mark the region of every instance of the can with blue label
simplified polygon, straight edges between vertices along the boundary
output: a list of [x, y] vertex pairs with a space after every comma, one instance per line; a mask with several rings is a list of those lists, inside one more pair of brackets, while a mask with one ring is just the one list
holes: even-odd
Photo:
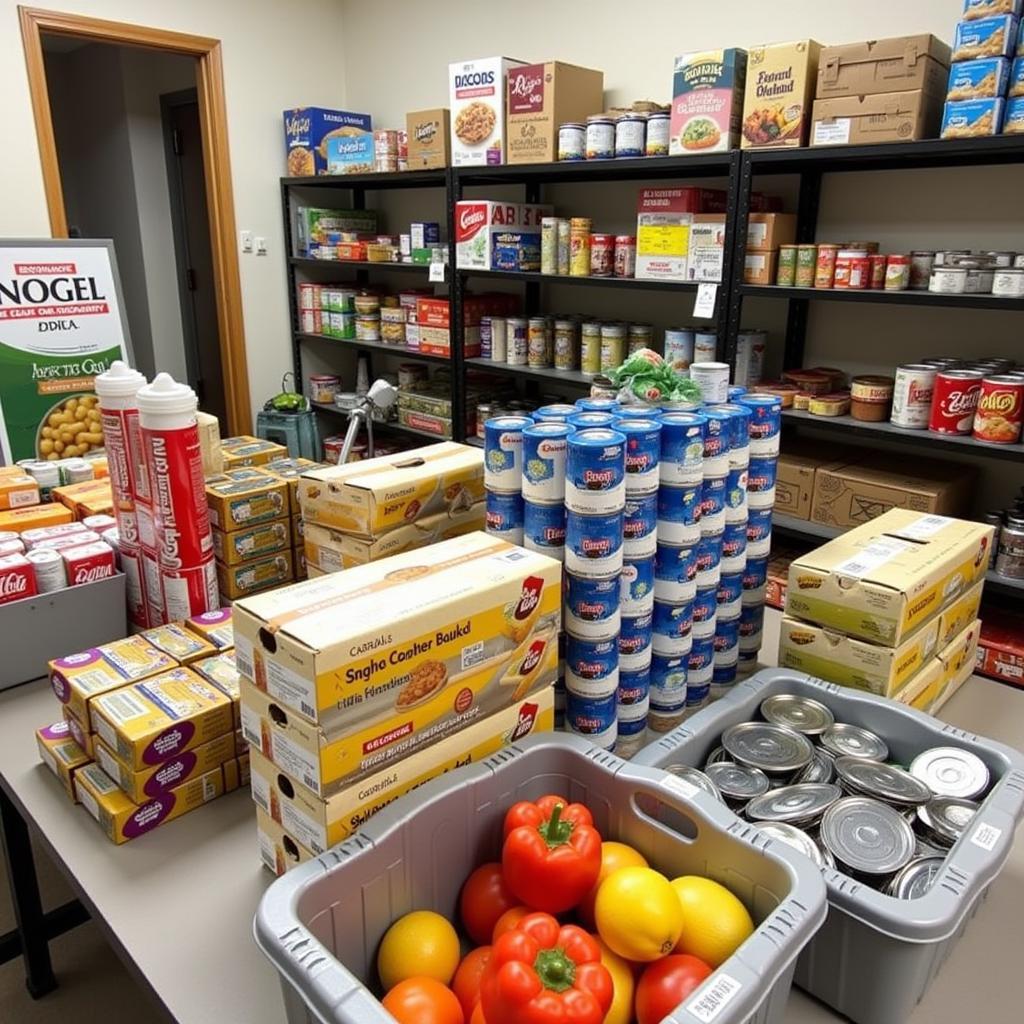
[[665, 714], [682, 711], [686, 705], [688, 677], [689, 652], [679, 654], [655, 654], [652, 660], [650, 679], [650, 706], [653, 711]]
[[728, 459], [731, 446], [732, 426], [731, 414], [720, 406], [707, 406], [702, 409], [702, 414], [706, 420], [703, 455], [703, 476], [725, 476], [728, 471]]
[[762, 645], [765, 604], [742, 604], [739, 627], [739, 649], [741, 654], [745, 652], [757, 652]]
[[589, 515], [600, 515], [622, 511], [625, 500], [625, 436], [617, 431], [605, 427], [574, 431], [568, 438], [565, 503], [569, 511]]
[[653, 620], [653, 649], [655, 653], [670, 654], [683, 654], [689, 650], [693, 620], [693, 602], [672, 603], [655, 600]]
[[655, 558], [655, 598], [671, 603], [692, 601], [696, 598], [697, 584], [697, 555], [696, 546], [685, 546], [673, 545], [659, 541], [657, 547]]
[[696, 544], [701, 536], [700, 522], [702, 489], [702, 483], [680, 486], [670, 486], [663, 483], [658, 492], [657, 507], [657, 541], [686, 546]]
[[749, 429], [751, 457], [777, 456], [779, 452], [782, 415], [782, 403], [780, 398], [772, 395], [748, 394], [739, 400], [739, 404], [744, 405], [751, 409], [752, 416]]
[[750, 456], [749, 441], [749, 428], [752, 418], [752, 410], [748, 407], [735, 401], [712, 407], [729, 413], [730, 439], [729, 466], [745, 466]]
[[575, 401], [575, 407], [581, 411], [609, 413], [617, 413], [621, 406], [618, 400], [606, 397], [583, 397]]
[[642, 706], [646, 714], [646, 703], [649, 696], [651, 669], [649, 665], [638, 671], [624, 671], [620, 669], [618, 693], [619, 714], [621, 719], [624, 707]]
[[756, 558], [767, 556], [770, 552], [772, 532], [772, 507], [764, 509], [749, 509], [747, 524], [747, 556]]
[[725, 509], [726, 505], [728, 477], [724, 476], [705, 477], [702, 483], [700, 515], [700, 526], [701, 536], [720, 535], [724, 530], [726, 519]]
[[623, 558], [622, 540], [623, 536], [623, 515], [621, 511], [598, 515], [586, 515], [568, 510], [566, 521], [565, 562], [568, 570], [576, 575], [594, 578], [604, 578], [617, 575], [621, 571]]
[[739, 616], [724, 619], [719, 615], [716, 625], [716, 631], [714, 639], [714, 665], [734, 665], [738, 659], [739, 649], [739, 630], [740, 620]]
[[571, 572], [566, 572], [564, 606], [566, 630], [578, 637], [590, 639], [610, 639], [617, 636], [620, 628], [620, 584], [616, 577], [595, 579], [579, 576]]
[[618, 417], [613, 428], [626, 436], [625, 473], [626, 494], [647, 494], [656, 491], [659, 485], [659, 467], [662, 425], [657, 419], [628, 418]]
[[614, 413], [615, 419], [657, 419], [660, 414], [660, 408], [644, 405], [623, 405]]
[[741, 650], [739, 656], [737, 664], [737, 677], [746, 676], [756, 671], [758, 665], [759, 649], [756, 650], [746, 651]]
[[624, 512], [623, 531], [623, 550], [625, 558], [642, 558], [654, 554], [657, 542], [657, 510], [658, 496], [656, 492], [641, 495], [627, 493]]
[[[746, 467], [730, 467], [726, 480], [725, 509], [725, 523], [730, 524], [745, 523], [748, 517], [747, 486], [748, 471]], [[524, 478], [524, 494], [525, 492], [525, 476]]]
[[738, 574], [722, 575], [717, 588], [717, 614], [719, 623], [722, 619], [738, 618], [741, 613], [743, 586], [743, 573]]
[[692, 631], [695, 639], [712, 639], [715, 633], [717, 616], [717, 586], [698, 588], [693, 604], [693, 622]]
[[576, 429], [566, 423], [552, 422], [541, 422], [525, 428], [523, 432], [523, 447], [522, 492], [525, 499], [536, 502], [555, 502], [564, 503], [568, 436]]
[[774, 507], [778, 464], [776, 457], [757, 457], [751, 456], [747, 479], [747, 501], [750, 509], [769, 509]]
[[[619, 705], [617, 717], [618, 730], [616, 752], [623, 756], [632, 756], [643, 744], [644, 735], [647, 730], [649, 699], [640, 704], [624, 707]], [[637, 741], [627, 748], [626, 743], [631, 740]]]
[[713, 673], [710, 697], [714, 701], [726, 695], [732, 688], [737, 679], [739, 663], [738, 659], [727, 665], [720, 665], [716, 664], [713, 668]]
[[716, 536], [702, 536], [696, 545], [697, 573], [697, 588], [704, 588], [717, 587], [721, 572], [722, 535]]
[[559, 561], [563, 561], [566, 532], [566, 513], [564, 503], [539, 503], [524, 499], [523, 546], [529, 550], [538, 552]]
[[679, 486], [698, 484], [703, 479], [704, 439], [707, 423], [706, 417], [699, 413], [667, 412], [660, 415], [662, 425], [659, 475], [662, 485]]
[[524, 540], [524, 503], [521, 493], [504, 493], [486, 490], [485, 528], [487, 533], [517, 545], [522, 545]]
[[721, 574], [741, 574], [745, 568], [747, 555], [747, 525], [745, 521], [741, 523], [727, 523], [722, 538]]
[[522, 464], [523, 430], [535, 422], [527, 416], [501, 416], [488, 419], [485, 423], [485, 450], [484, 463], [485, 485], [487, 489], [505, 493], [520, 492], [522, 485]]
[[708, 692], [713, 675], [714, 657], [714, 637], [699, 639], [694, 639], [688, 662], [688, 689], [696, 690], [692, 694], [688, 692], [687, 707], [699, 707], [706, 703]]
[[532, 412], [531, 416], [537, 422], [567, 422], [568, 417], [577, 411], [575, 405], [560, 403], [553, 403], [538, 408]]
[[594, 428], [609, 428], [613, 426], [616, 417], [612, 413], [602, 412], [590, 412], [577, 409], [567, 418], [567, 422], [579, 430]]
[[614, 746], [617, 738], [617, 695], [613, 692], [610, 696], [596, 700], [568, 692], [566, 699], [565, 721], [570, 732], [581, 736], [600, 748], [611, 750]]
[[733, 403], [748, 393], [745, 387], [738, 385], [731, 385], [728, 389], [728, 402]]
[[620, 606], [623, 615], [638, 616], [653, 610], [655, 579], [655, 556], [651, 555], [640, 559], [624, 559], [620, 577], [621, 593]]
[[633, 672], [641, 671], [649, 667], [652, 648], [653, 624], [653, 611], [635, 616], [622, 616], [619, 638], [620, 671]]
[[764, 604], [766, 593], [768, 557], [752, 558], [748, 556], [747, 565], [743, 575], [743, 604], [748, 605]]
[[599, 699], [616, 692], [619, 680], [619, 655], [617, 638], [598, 640], [580, 638], [568, 634], [566, 646], [566, 689], [568, 693]]

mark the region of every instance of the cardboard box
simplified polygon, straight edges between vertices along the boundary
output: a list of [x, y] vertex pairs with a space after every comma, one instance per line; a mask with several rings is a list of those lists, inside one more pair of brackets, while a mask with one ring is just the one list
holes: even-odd
[[870, 521], [889, 509], [896, 508], [947, 515], [957, 515], [967, 511], [976, 475], [973, 470], [954, 469], [948, 464], [919, 459], [909, 462], [882, 456], [872, 456], [845, 464], [823, 467], [816, 472], [810, 519], [815, 522], [838, 527], [856, 526]]
[[817, 100], [813, 104], [811, 145], [853, 145], [909, 141], [937, 137], [943, 106], [942, 94], [915, 91]]
[[777, 464], [776, 492], [774, 510], [780, 513], [804, 520], [809, 520], [815, 473], [820, 463], [819, 457], [787, 451], [780, 452]]
[[433, 169], [447, 167], [451, 161], [450, 134], [450, 117], [448, 108], [434, 108], [429, 110], [411, 112], [406, 115], [407, 149], [408, 153], [407, 161], [409, 170]]
[[953, 641], [939, 652], [938, 658], [943, 667], [943, 688], [934, 700], [931, 709], [934, 713], [949, 700], [974, 672], [976, 664], [981, 625], [980, 620], [975, 620], [968, 625]]
[[693, 281], [721, 282], [723, 275], [725, 235], [725, 217], [717, 214], [695, 214], [690, 229], [689, 248], [687, 262], [687, 279]]
[[200, 411], [196, 413], [197, 419], [204, 477], [208, 477], [221, 473], [223, 469], [223, 454], [221, 448], [222, 441], [217, 417]]
[[817, 78], [816, 98], [856, 97], [921, 90], [931, 93], [939, 93], [944, 89], [950, 61], [950, 46], [930, 34], [917, 34], [878, 40], [870, 40], [825, 47], [821, 50]]
[[298, 481], [303, 473], [311, 469], [322, 467], [327, 464], [299, 457], [295, 458], [287, 457], [272, 460], [261, 467], [264, 473], [268, 473], [274, 477], [287, 483], [289, 488], [289, 514], [298, 517], [301, 513], [297, 493]]
[[294, 578], [294, 571], [291, 546], [285, 546], [274, 554], [230, 565], [217, 561], [216, 566], [219, 591], [222, 600], [235, 601], [244, 596], [291, 582]]
[[160, 764], [234, 729], [231, 699], [187, 668], [178, 668], [155, 677], [94, 698], [91, 705], [92, 721], [97, 735], [110, 749], [117, 758], [136, 770]]
[[190, 666], [195, 673], [228, 696], [233, 706], [234, 728], [240, 728], [240, 716], [238, 704], [240, 699], [239, 678], [234, 652], [227, 652], [195, 662]]
[[307, 472], [299, 482], [299, 495], [307, 525], [315, 523], [370, 539], [380, 537], [391, 530], [440, 512], [465, 509], [484, 499], [483, 470], [483, 451], [449, 441], [411, 451]]
[[226, 470], [263, 466], [272, 461], [288, 457], [288, 449], [278, 443], [254, 437], [241, 436], [222, 441], [222, 454]]
[[587, 116], [603, 110], [603, 72], [556, 61], [510, 68], [507, 73], [506, 162], [512, 164], [555, 162], [558, 155], [558, 133], [560, 125], [567, 122], [586, 122]]
[[719, 152], [735, 148], [739, 141], [744, 89], [747, 66], [747, 52], [741, 49], [729, 48], [683, 54], [675, 59], [673, 78], [673, 99], [671, 107], [669, 153], [675, 155], [697, 152]]
[[73, 803], [77, 802], [74, 784], [75, 774], [84, 766], [92, 762], [92, 757], [84, 751], [71, 735], [67, 721], [62, 720], [36, 731], [37, 746], [41, 760], [56, 776], [63, 786], [68, 797]]
[[181, 665], [187, 665], [199, 659], [209, 657], [216, 653], [216, 648], [211, 643], [177, 623], [170, 623], [143, 631], [140, 636], [146, 641]]
[[985, 605], [976, 662], [976, 671], [980, 674], [1024, 688], [1024, 614], [1015, 609]]
[[449, 64], [449, 108], [451, 112], [451, 153], [453, 166], [490, 165], [503, 163], [507, 160], [502, 138], [506, 123], [506, 77], [509, 70], [523, 66], [525, 62], [505, 57], [490, 57]]
[[72, 738], [92, 760], [95, 756], [95, 735], [87, 725], [82, 723], [64, 704], [61, 709], [63, 719]]
[[814, 92], [821, 46], [812, 39], [750, 48], [745, 89], [741, 148], [785, 148], [806, 145], [810, 118], [810, 107]]
[[893, 508], [870, 523], [851, 530], [791, 563], [785, 613], [872, 642], [893, 646], [936, 617], [986, 573], [994, 531], [991, 526]]
[[945, 608], [940, 615], [937, 642], [939, 649], [947, 647], [962, 631], [979, 617], [984, 581], [980, 580], [977, 584]]
[[922, 669], [936, 652], [938, 623], [934, 620], [894, 647], [883, 646], [846, 636], [841, 633], [802, 621], [787, 614], [783, 618], [780, 629], [779, 666], [805, 672], [821, 679], [887, 697], [892, 696], [916, 673]]
[[931, 711], [935, 702], [943, 692], [947, 682], [946, 667], [939, 657], [935, 655], [892, 697], [897, 701], [926, 713]]
[[59, 503], [50, 504], [30, 506], [22, 508], [0, 511], [0, 532], [14, 532], [21, 533], [27, 530], [70, 523], [75, 519], [70, 509]]
[[744, 276], [744, 283], [755, 285], [773, 285], [775, 281], [778, 261], [778, 250], [770, 252], [749, 252], [745, 253]]
[[226, 607], [212, 611], [202, 613], [185, 621], [185, 627], [210, 642], [219, 651], [224, 651], [234, 647], [232, 608]]
[[325, 572], [334, 572], [375, 561], [477, 530], [485, 529], [486, 502], [478, 502], [468, 508], [441, 512], [393, 530], [374, 540], [356, 537], [315, 524], [309, 524], [305, 532], [304, 549], [308, 563]]
[[327, 174], [327, 142], [331, 137], [346, 136], [351, 132], [369, 132], [372, 127], [371, 115], [316, 107], [307, 107], [287, 110], [283, 112], [287, 161], [286, 176], [293, 177]]
[[108, 777], [99, 765], [94, 763], [83, 767], [76, 775], [75, 786], [79, 800], [89, 813], [99, 824], [110, 840], [116, 844], [127, 842], [216, 798], [225, 792], [225, 779], [223, 769], [219, 767], [180, 786], [142, 804], [136, 804]]
[[1007, 95], [1007, 85], [1010, 74], [1010, 60], [1005, 57], [995, 57], [957, 63], [950, 68], [945, 99], [955, 102], [998, 97]]
[[250, 469], [244, 469], [239, 471], [228, 470], [221, 475], [206, 480], [206, 493], [211, 523], [216, 528], [228, 532], [282, 518], [289, 514], [289, 484], [269, 474]]
[[456, 768], [476, 762], [529, 735], [552, 730], [554, 726], [554, 689], [547, 687], [519, 703], [473, 724], [324, 800], [282, 771], [254, 748], [251, 757], [253, 799], [261, 809], [306, 847], [318, 855], [358, 831], [367, 820], [390, 803], [428, 781]]
[[279, 878], [292, 868], [300, 864], [313, 859], [316, 855], [304, 847], [293, 837], [287, 834], [281, 826], [257, 807], [257, 838], [261, 859], [265, 867]]
[[794, 244], [796, 239], [796, 214], [753, 212], [749, 214], [746, 250], [762, 252], [778, 250], [782, 245]]
[[228, 566], [234, 566], [242, 562], [275, 554], [291, 546], [291, 524], [287, 517], [244, 528], [227, 533], [215, 527], [212, 532], [214, 551], [216, 559]]

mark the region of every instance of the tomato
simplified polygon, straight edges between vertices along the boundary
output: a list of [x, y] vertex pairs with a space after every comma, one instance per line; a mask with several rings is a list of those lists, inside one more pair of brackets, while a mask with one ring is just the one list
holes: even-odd
[[482, 945], [490, 943], [495, 924], [504, 912], [517, 905], [518, 901], [505, 884], [500, 863], [492, 862], [482, 865], [472, 872], [464, 884], [460, 897], [460, 915], [467, 933], [475, 944]]
[[487, 1024], [486, 1020], [483, 1014], [482, 1005], [478, 1002], [468, 1023], [469, 1024]]
[[504, 912], [495, 924], [491, 939], [492, 942], [497, 940], [504, 933], [516, 927], [520, 920], [528, 914], [533, 913], [528, 907], [522, 906], [515, 906]]
[[400, 982], [389, 991], [382, 1001], [384, 1007], [399, 1024], [465, 1024], [465, 1016], [459, 1001], [449, 988], [432, 978], [414, 977]]
[[667, 956], [650, 964], [641, 976], [636, 991], [636, 1010], [637, 1024], [657, 1024], [667, 1016], [712, 973], [712, 968], [696, 957], [676, 954]]
[[491, 946], [482, 946], [471, 951], [461, 962], [454, 976], [451, 986], [461, 1005], [468, 1019], [480, 998], [480, 981], [491, 952]]

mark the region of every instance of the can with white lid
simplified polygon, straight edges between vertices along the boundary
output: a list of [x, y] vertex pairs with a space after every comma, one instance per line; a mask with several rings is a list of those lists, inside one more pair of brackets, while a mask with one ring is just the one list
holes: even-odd
[[37, 588], [40, 593], [49, 593], [63, 589], [67, 586], [67, 581], [64, 561], [60, 551], [55, 549], [34, 549], [27, 552], [25, 556], [32, 565], [35, 573]]
[[569, 511], [591, 515], [621, 512], [625, 502], [625, 436], [617, 430], [597, 428], [577, 431], [569, 436], [566, 475], [565, 503]]

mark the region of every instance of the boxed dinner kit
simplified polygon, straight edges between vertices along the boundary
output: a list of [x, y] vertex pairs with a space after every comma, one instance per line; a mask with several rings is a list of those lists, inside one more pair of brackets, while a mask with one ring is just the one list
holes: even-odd
[[811, 102], [815, 92], [821, 46], [812, 39], [749, 48], [744, 99], [741, 147], [754, 148], [798, 147], [807, 143]]
[[735, 148], [739, 140], [748, 53], [742, 49], [728, 48], [683, 54], [675, 59], [673, 77], [673, 97], [671, 109], [669, 153], [675, 155], [696, 152], [719, 152]]
[[540, 253], [541, 219], [554, 211], [551, 205], [482, 200], [461, 200], [456, 203], [455, 218], [456, 266], [461, 269], [527, 271], [540, 269]]
[[63, 720], [37, 730], [36, 735], [37, 746], [41, 760], [59, 779], [69, 799], [73, 802], [77, 802], [74, 784], [75, 776], [80, 769], [93, 760], [74, 739], [67, 722]]
[[1001, 97], [1007, 95], [1011, 64], [1007, 57], [994, 57], [956, 63], [950, 68], [946, 95], [946, 99], [954, 102]]
[[370, 115], [316, 107], [305, 107], [284, 111], [283, 115], [286, 147], [287, 176], [293, 177], [327, 174], [327, 147], [330, 139], [371, 132], [372, 123]]
[[451, 154], [453, 166], [503, 164], [506, 160], [506, 151], [502, 142], [506, 119], [506, 77], [509, 70], [523, 66], [525, 62], [505, 57], [490, 57], [449, 64], [449, 107], [451, 115]]
[[451, 161], [450, 132], [450, 117], [448, 108], [434, 108], [429, 110], [411, 112], [406, 115], [408, 166], [410, 170], [434, 169], [447, 167]]
[[515, 164], [554, 162], [558, 157], [558, 135], [560, 125], [567, 122], [585, 122], [587, 116], [603, 109], [603, 72], [555, 61], [511, 67], [507, 70], [506, 163]]

